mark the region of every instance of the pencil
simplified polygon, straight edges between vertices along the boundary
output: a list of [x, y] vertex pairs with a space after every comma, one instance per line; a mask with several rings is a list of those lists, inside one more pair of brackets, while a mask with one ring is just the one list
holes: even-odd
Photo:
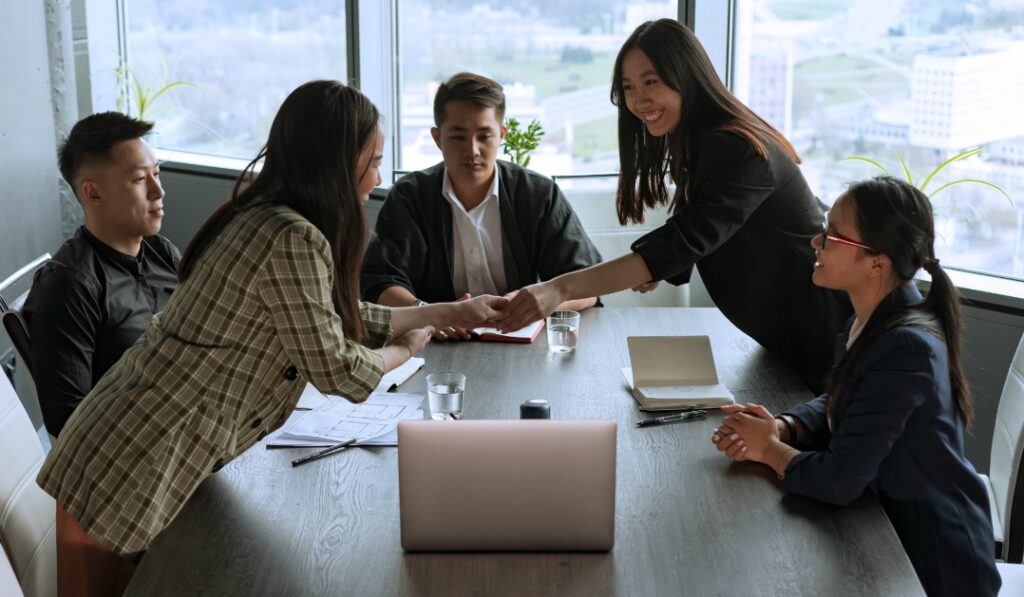
[[342, 451], [349, 446], [356, 442], [358, 438], [352, 438], [344, 442], [331, 446], [320, 451], [292, 461], [292, 466], [295, 467], [320, 458]]

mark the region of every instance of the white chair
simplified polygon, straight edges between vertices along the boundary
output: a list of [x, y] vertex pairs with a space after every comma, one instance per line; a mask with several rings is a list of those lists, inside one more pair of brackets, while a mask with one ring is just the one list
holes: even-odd
[[24, 593], [22, 591], [9, 560], [5, 557], [0, 559], [0, 595], [15, 597], [23, 597]]
[[1019, 564], [1024, 558], [1024, 478], [1021, 474], [1021, 459], [1024, 448], [1024, 337], [1018, 346], [1010, 367], [999, 402], [993, 435], [989, 476], [982, 475], [988, 489], [996, 546], [996, 558]]
[[[36, 477], [44, 458], [42, 445], [14, 389], [6, 375], [0, 374], [0, 453], [2, 460], [0, 467], [0, 543], [17, 580], [18, 594], [22, 593], [27, 597], [54, 597], [57, 593], [57, 580], [55, 522], [56, 506], [54, 500], [37, 485]], [[8, 595], [4, 572], [0, 569], [0, 594]]]
[[17, 354], [18, 358], [25, 368], [33, 396], [37, 398], [32, 370], [30, 340], [26, 323], [20, 313], [28, 294], [28, 290], [13, 299], [6, 299], [4, 295], [20, 280], [33, 273], [51, 258], [50, 253], [45, 253], [20, 269], [0, 283], [0, 315], [5, 329], [11, 340]]
[[1002, 580], [1002, 586], [999, 593], [999, 597], [1019, 597], [1024, 594], [1024, 565], [1020, 564], [1010, 564], [997, 562], [997, 568]]

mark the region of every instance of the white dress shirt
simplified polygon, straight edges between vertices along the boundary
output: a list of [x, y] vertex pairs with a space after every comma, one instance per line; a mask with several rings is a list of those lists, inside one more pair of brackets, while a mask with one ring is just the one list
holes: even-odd
[[507, 285], [503, 258], [501, 216], [498, 194], [499, 190], [499, 170], [495, 168], [493, 182], [487, 195], [479, 205], [467, 211], [456, 195], [446, 170], [441, 193], [452, 206], [453, 228], [453, 287], [457, 299], [467, 292], [474, 296], [482, 294], [505, 294]]

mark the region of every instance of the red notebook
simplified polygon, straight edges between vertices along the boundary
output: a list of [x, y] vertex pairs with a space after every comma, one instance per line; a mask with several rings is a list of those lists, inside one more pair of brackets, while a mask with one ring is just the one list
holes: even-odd
[[506, 333], [500, 332], [497, 328], [489, 327], [485, 327], [473, 328], [472, 333], [474, 339], [484, 341], [522, 343], [530, 343], [534, 342], [544, 325], [544, 320], [539, 320], [531, 324], [514, 332]]

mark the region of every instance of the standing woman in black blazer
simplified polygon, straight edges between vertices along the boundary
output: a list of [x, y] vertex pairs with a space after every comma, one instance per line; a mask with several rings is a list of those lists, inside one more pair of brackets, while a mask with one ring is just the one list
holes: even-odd
[[[960, 314], [956, 290], [934, 256], [934, 223], [929, 199], [911, 185], [888, 176], [853, 184], [830, 210], [826, 229], [813, 241], [817, 256], [813, 278], [814, 284], [848, 292], [856, 313], [838, 339], [838, 362], [829, 379], [828, 393], [775, 418], [759, 405], [725, 407], [729, 415], [711, 439], [719, 449], [735, 459], [767, 463], [781, 477], [788, 492], [839, 505], [848, 505], [868, 489], [876, 493], [929, 595], [996, 595], [1001, 582], [994, 564], [994, 543], [987, 492], [980, 478], [963, 454], [963, 430], [971, 420], [971, 397], [960, 363]], [[933, 279], [928, 296], [923, 300], [912, 280], [916, 272], [923, 267]]]
[[617, 106], [621, 173], [616, 198], [619, 223], [644, 222], [644, 210], [670, 202], [665, 180], [670, 177], [678, 185], [671, 201], [672, 215], [665, 225], [635, 241], [629, 255], [520, 290], [504, 314], [503, 329], [513, 330], [549, 314], [564, 300], [605, 294], [629, 288], [644, 292], [663, 279], [675, 284], [687, 283], [695, 264], [714, 302], [734, 324], [796, 370], [810, 387], [818, 392], [831, 365], [832, 347], [840, 326], [852, 311], [843, 295], [812, 285], [809, 277], [814, 259], [809, 240], [822, 228], [823, 207], [810, 190], [797, 165], [799, 158], [789, 141], [734, 97], [721, 82], [697, 37], [676, 21], [664, 19], [639, 25], [620, 50], [614, 68], [611, 101]]

